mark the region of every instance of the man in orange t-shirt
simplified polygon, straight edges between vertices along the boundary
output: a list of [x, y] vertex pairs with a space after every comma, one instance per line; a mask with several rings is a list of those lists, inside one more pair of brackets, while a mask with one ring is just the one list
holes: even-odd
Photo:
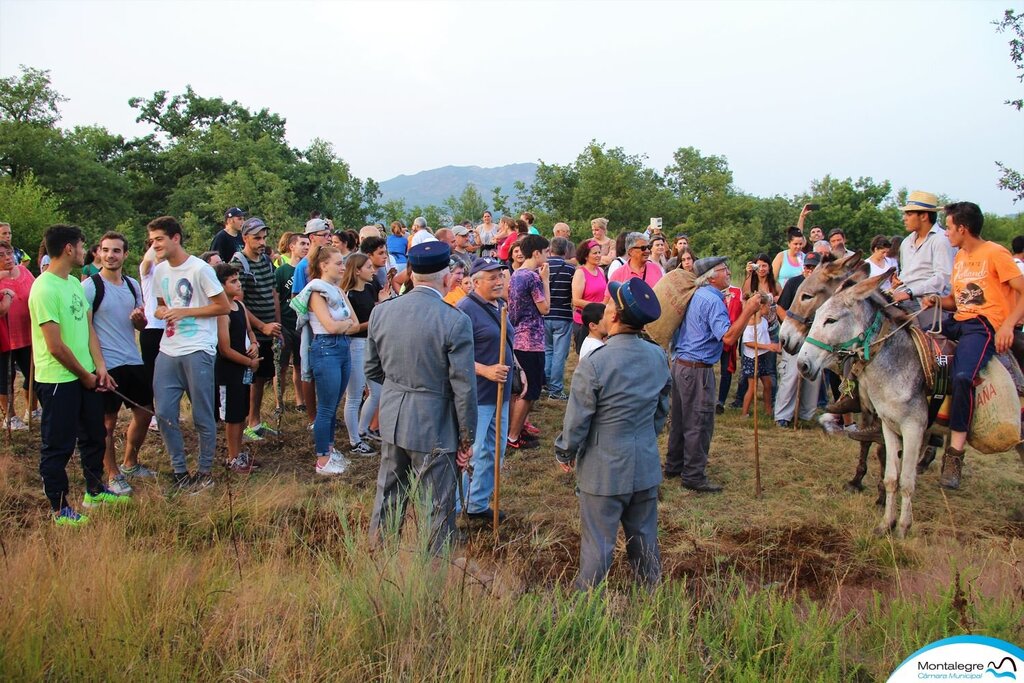
[[[1014, 330], [1024, 314], [1024, 278], [1008, 250], [998, 244], [980, 238], [984, 218], [979, 206], [970, 202], [956, 202], [945, 207], [947, 236], [951, 245], [959, 250], [954, 259], [951, 281], [952, 293], [941, 298], [942, 309], [955, 311], [953, 318], [943, 323], [942, 334], [958, 342], [952, 368], [952, 390], [949, 424], [951, 433], [950, 444], [944, 456], [940, 485], [952, 489], [959, 488], [967, 431], [972, 417], [975, 378], [994, 353], [1006, 352], [1012, 343]], [[924, 309], [933, 303], [930, 298], [921, 302]]]

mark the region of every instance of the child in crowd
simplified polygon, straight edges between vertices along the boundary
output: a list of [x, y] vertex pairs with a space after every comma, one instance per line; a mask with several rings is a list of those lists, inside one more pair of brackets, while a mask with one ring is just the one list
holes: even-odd
[[218, 333], [218, 355], [215, 368], [217, 392], [218, 417], [224, 422], [228, 456], [225, 464], [234, 472], [249, 473], [256, 467], [249, 453], [241, 451], [242, 437], [249, 410], [249, 396], [252, 374], [259, 365], [259, 347], [254, 333], [248, 321], [245, 307], [241, 301], [243, 296], [238, 267], [222, 262], [215, 265], [215, 271], [229, 301], [229, 315], [217, 317]]
[[763, 297], [759, 312], [751, 317], [744, 331], [742, 339], [742, 375], [749, 380], [743, 404], [743, 416], [749, 418], [751, 406], [755, 396], [757, 382], [753, 380], [755, 352], [758, 358], [757, 376], [762, 380], [764, 409], [768, 415], [773, 415], [772, 400], [772, 387], [776, 371], [776, 355], [781, 349], [780, 344], [771, 342], [768, 325], [766, 317], [769, 313], [769, 300]]
[[582, 322], [588, 333], [581, 346], [578, 358], [581, 360], [594, 350], [604, 345], [608, 335], [607, 324], [604, 319], [605, 305], [600, 303], [589, 303], [581, 311]]

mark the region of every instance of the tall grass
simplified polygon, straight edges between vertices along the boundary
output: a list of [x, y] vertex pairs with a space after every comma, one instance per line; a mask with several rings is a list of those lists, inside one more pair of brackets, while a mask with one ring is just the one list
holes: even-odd
[[959, 585], [924, 601], [875, 598], [859, 612], [844, 613], [777, 588], [760, 588], [724, 571], [696, 578], [667, 581], [651, 593], [612, 590], [582, 596], [565, 587], [502, 590], [492, 568], [426, 555], [424, 534], [406, 533], [401, 540], [371, 550], [362, 517], [352, 517], [352, 506], [335, 495], [308, 496], [300, 486], [276, 483], [235, 494], [230, 507], [223, 487], [216, 497], [166, 499], [142, 493], [140, 503], [122, 511], [101, 511], [87, 529], [69, 530], [43, 525], [6, 543], [7, 555], [0, 571], [0, 680], [305, 680], [513, 680], [726, 680], [730, 681], [867, 680], [881, 678], [921, 643], [968, 629], [1019, 642], [1024, 612], [1019, 600], [982, 601]]

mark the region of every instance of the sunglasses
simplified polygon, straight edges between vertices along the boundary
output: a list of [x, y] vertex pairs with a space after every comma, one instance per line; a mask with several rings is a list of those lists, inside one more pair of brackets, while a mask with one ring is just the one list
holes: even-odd
[[630, 248], [633, 249], [639, 249], [643, 251], [647, 252], [651, 251], [651, 246], [649, 245], [645, 245], [647, 246], [635, 246]]

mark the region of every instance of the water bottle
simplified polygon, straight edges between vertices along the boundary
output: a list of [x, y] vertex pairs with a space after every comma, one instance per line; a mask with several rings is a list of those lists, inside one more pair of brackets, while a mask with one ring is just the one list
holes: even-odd
[[247, 367], [244, 372], [242, 382], [245, 385], [251, 385], [253, 377], [253, 372], [252, 368]]

